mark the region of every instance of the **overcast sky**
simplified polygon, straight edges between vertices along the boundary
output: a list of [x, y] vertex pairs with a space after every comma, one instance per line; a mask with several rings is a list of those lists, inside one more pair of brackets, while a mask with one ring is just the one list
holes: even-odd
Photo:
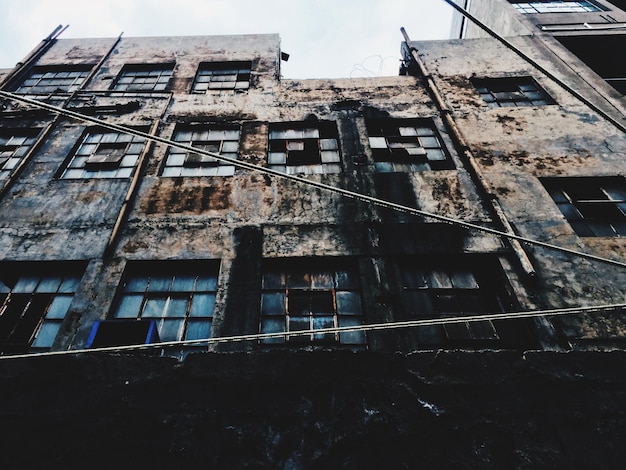
[[0, 0], [0, 68], [11, 68], [19, 61], [58, 25], [70, 25], [60, 38], [116, 37], [123, 32], [125, 36], [158, 36], [275, 33], [281, 35], [281, 49], [292, 56], [281, 68], [285, 78], [328, 78], [397, 75], [400, 45], [403, 39], [399, 30], [403, 25], [412, 39], [447, 39], [450, 28], [451, 8], [442, 0]]

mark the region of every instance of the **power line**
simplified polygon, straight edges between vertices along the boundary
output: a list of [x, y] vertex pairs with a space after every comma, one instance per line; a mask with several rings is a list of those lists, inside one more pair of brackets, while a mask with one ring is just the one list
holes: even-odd
[[619, 267], [626, 268], [626, 263], [616, 260], [578, 251], [476, 224], [387, 201], [371, 196], [311, 180], [299, 176], [287, 174], [271, 168], [264, 167], [228, 157], [199, 148], [187, 145], [121, 125], [108, 122], [89, 116], [12, 93], [0, 90], [0, 96], [27, 104], [82, 121], [92, 123], [104, 128], [139, 137], [173, 147], [205, 155], [238, 167], [270, 175], [336, 193], [352, 199], [409, 214], [433, 219], [445, 223], [483, 232], [505, 238], [516, 240], [520, 242], [552, 250]]
[[626, 303], [591, 306], [529, 311], [523, 312], [511, 312], [415, 320], [410, 321], [367, 324], [355, 326], [300, 330], [293, 332], [262, 333], [180, 341], [173, 341], [156, 343], [106, 347], [76, 350], [50, 351], [37, 353], [0, 356], [0, 360], [52, 356], [58, 356], [99, 353], [104, 352], [120, 352], [147, 349], [201, 345], [206, 346], [212, 344], [229, 343], [270, 339], [280, 339], [295, 336], [304, 336], [314, 334], [339, 334], [343, 333], [393, 330], [429, 326], [444, 325], [473, 322], [521, 319], [537, 317], [610, 312], [626, 310]]

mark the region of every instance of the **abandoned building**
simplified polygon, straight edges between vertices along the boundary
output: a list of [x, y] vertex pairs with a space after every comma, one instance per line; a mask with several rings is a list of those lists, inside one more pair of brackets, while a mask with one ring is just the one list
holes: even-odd
[[16, 430], [3, 441], [0, 460], [8, 468], [36, 468], [43, 461], [72, 466], [96, 459], [103, 468], [118, 466], [249, 468], [616, 467], [624, 460], [626, 335], [626, 136], [626, 14], [620, 1], [543, 1], [471, 0], [456, 20], [457, 40], [403, 42], [398, 77], [292, 80], [281, 77], [280, 38], [276, 35], [82, 39], [62, 39], [57, 29], [12, 70], [0, 70], [0, 372], [4, 398], [0, 413], [4, 428]]

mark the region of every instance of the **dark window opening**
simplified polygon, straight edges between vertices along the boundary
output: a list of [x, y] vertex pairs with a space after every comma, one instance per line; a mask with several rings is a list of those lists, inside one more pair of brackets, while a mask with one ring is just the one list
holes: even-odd
[[563, 177], [559, 178], [543, 178], [541, 181], [561, 212], [578, 235], [584, 237], [607, 237], [626, 236], [626, 185], [623, 177], [576, 177], [568, 178]]
[[369, 137], [369, 141], [375, 163], [376, 172], [419, 171], [450, 169], [454, 168], [440, 137], [431, 120], [417, 119], [368, 119], [366, 123]]
[[158, 343], [160, 340], [158, 335], [157, 324], [155, 320], [109, 320], [107, 321], [96, 321], [86, 345], [87, 348], [96, 348], [120, 346], [126, 345], [147, 344]]
[[622, 35], [609, 35], [605, 36], [593, 35], [594, 36], [587, 35], [583, 36], [577, 36], [557, 37], [557, 40], [565, 47], [576, 56], [609, 84], [623, 95], [626, 95], [626, 61], [624, 58], [624, 52], [626, 48], [626, 36]]
[[[403, 281], [403, 291], [410, 316], [415, 319], [447, 318], [499, 313], [512, 310], [513, 304], [505, 286], [505, 277], [496, 260], [486, 256], [478, 257], [466, 256], [453, 259], [417, 259], [405, 260], [401, 266]], [[456, 322], [447, 324], [419, 327], [415, 329], [420, 345], [427, 347], [520, 347], [528, 344], [530, 339], [529, 333], [524, 322], [515, 320], [482, 320], [469, 322]]]
[[473, 79], [472, 82], [480, 95], [489, 107], [512, 107], [535, 106], [554, 104], [554, 100], [530, 77], [507, 77], [505, 78], [495, 78]]
[[268, 262], [263, 274], [261, 302], [261, 314], [260, 333], [293, 333], [309, 331], [305, 334], [290, 334], [262, 339], [261, 343], [265, 345], [304, 344], [314, 344], [345, 345], [351, 347], [362, 347], [367, 342], [364, 331], [323, 332], [318, 330], [329, 328], [360, 326], [363, 322], [363, 317], [360, 293], [360, 286], [357, 269], [351, 261], [302, 259], [294, 260]]

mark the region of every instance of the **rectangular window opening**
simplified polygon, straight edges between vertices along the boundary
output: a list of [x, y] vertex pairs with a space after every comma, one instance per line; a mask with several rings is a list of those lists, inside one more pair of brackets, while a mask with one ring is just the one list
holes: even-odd
[[[357, 327], [363, 324], [363, 315], [360, 292], [360, 284], [357, 269], [351, 260], [316, 260], [305, 258], [298, 260], [268, 260], [264, 269], [262, 285], [260, 333], [296, 333], [261, 339], [261, 345], [320, 345], [345, 346], [351, 348], [363, 348], [366, 344], [366, 334]], [[326, 332], [318, 330], [339, 327], [355, 327], [355, 331]]]
[[476, 88], [479, 94], [489, 107], [514, 107], [539, 106], [555, 104], [554, 100], [538, 85], [532, 77], [503, 77], [501, 78], [494, 78], [472, 79], [472, 83]]

